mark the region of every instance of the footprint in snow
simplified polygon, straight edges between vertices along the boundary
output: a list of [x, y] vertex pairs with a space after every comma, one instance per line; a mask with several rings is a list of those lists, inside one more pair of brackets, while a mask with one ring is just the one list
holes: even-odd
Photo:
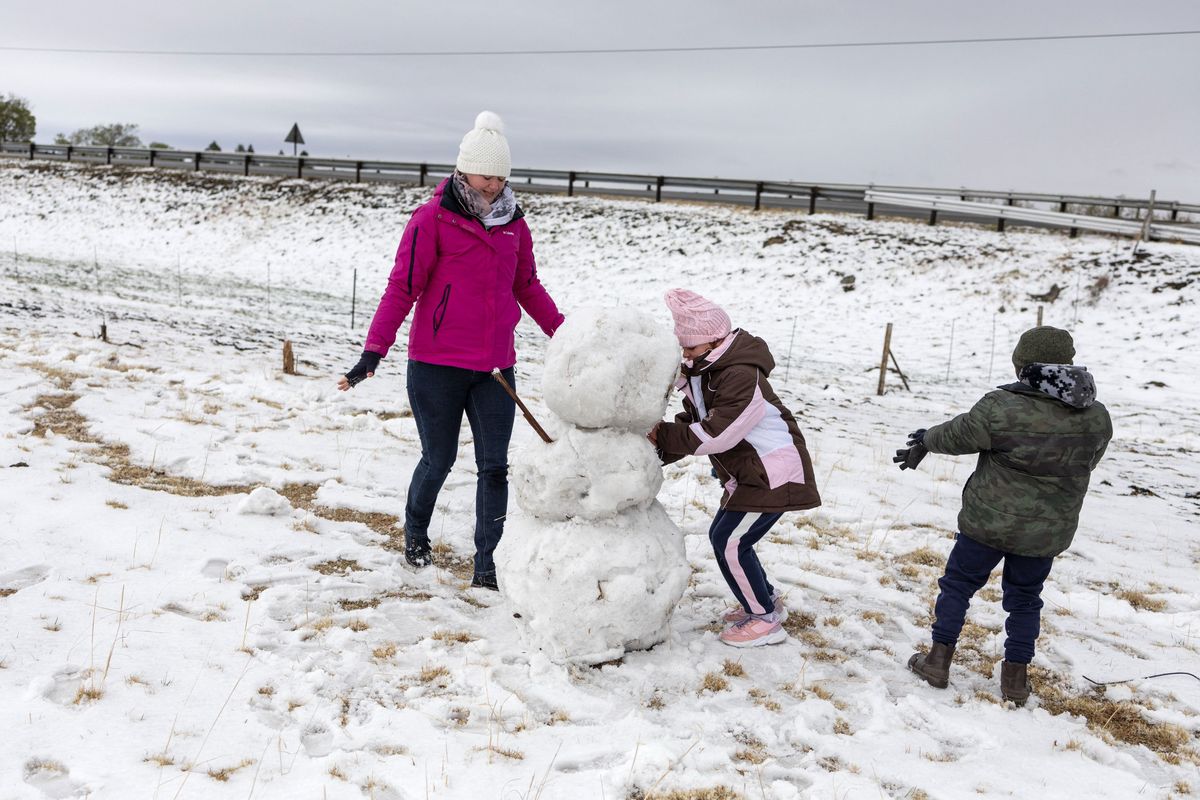
[[333, 733], [324, 723], [315, 721], [306, 726], [300, 737], [301, 742], [308, 756], [312, 758], [322, 757], [329, 754], [333, 748]]
[[230, 562], [225, 559], [214, 558], [209, 560], [203, 565], [201, 572], [204, 577], [220, 580], [225, 577]]
[[44, 757], [35, 757], [26, 761], [23, 767], [23, 779], [25, 783], [39, 790], [45, 796], [51, 798], [63, 798], [80, 797], [90, 792], [80, 783], [71, 779], [68, 768], [59, 761]]
[[13, 571], [0, 574], [0, 596], [9, 595], [45, 580], [49, 573], [49, 567], [44, 564], [37, 564]]

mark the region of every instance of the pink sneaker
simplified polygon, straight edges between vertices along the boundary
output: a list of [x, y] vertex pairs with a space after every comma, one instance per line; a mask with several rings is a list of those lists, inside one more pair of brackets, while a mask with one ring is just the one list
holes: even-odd
[[[722, 616], [722, 622], [729, 624], [736, 624], [741, 622], [750, 615], [739, 606], [727, 611]], [[775, 611], [779, 616], [780, 623], [786, 620], [788, 613], [782, 599], [775, 596], [773, 599]]]
[[719, 635], [719, 639], [725, 644], [735, 647], [751, 647], [781, 643], [787, 639], [787, 633], [783, 628], [781, 622], [771, 622], [747, 616], [744, 620], [728, 628]]

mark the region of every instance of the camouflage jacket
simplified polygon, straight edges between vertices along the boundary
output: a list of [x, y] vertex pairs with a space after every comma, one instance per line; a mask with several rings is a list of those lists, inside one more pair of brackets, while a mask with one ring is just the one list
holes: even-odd
[[923, 444], [930, 452], [955, 455], [978, 452], [977, 467], [964, 486], [962, 508], [958, 517], [959, 530], [970, 538], [1005, 552], [1024, 556], [1053, 557], [1067, 549], [1072, 541], [1091, 473], [1102, 457], [1113, 432], [1106, 407], [1095, 401], [1094, 383], [1084, 368], [1053, 366], [1060, 374], [1083, 378], [1084, 391], [1058, 391], [1034, 381], [1035, 389], [1025, 381], [1004, 386], [980, 399], [970, 411], [926, 431]]

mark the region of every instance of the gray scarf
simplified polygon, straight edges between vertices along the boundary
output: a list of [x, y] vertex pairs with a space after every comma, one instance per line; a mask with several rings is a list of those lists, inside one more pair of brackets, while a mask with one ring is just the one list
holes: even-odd
[[1081, 409], [1090, 407], [1096, 400], [1096, 389], [1094, 379], [1085, 367], [1069, 365], [1033, 363], [1027, 365], [1020, 370], [1019, 377], [1020, 382], [1035, 390], [1053, 397], [1070, 406]]
[[515, 194], [507, 183], [493, 202], [489, 203], [480, 192], [469, 186], [464, 174], [455, 169], [452, 175], [452, 186], [458, 198], [468, 213], [480, 220], [486, 228], [506, 224], [512, 220], [516, 211]]

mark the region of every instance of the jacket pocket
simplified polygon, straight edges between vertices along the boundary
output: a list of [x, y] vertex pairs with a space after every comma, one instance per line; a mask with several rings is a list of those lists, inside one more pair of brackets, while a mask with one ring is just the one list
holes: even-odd
[[441, 326], [448, 308], [450, 298], [452, 289], [452, 284], [447, 284], [444, 289], [442, 296], [432, 315], [432, 327], [434, 336], [436, 337]]

